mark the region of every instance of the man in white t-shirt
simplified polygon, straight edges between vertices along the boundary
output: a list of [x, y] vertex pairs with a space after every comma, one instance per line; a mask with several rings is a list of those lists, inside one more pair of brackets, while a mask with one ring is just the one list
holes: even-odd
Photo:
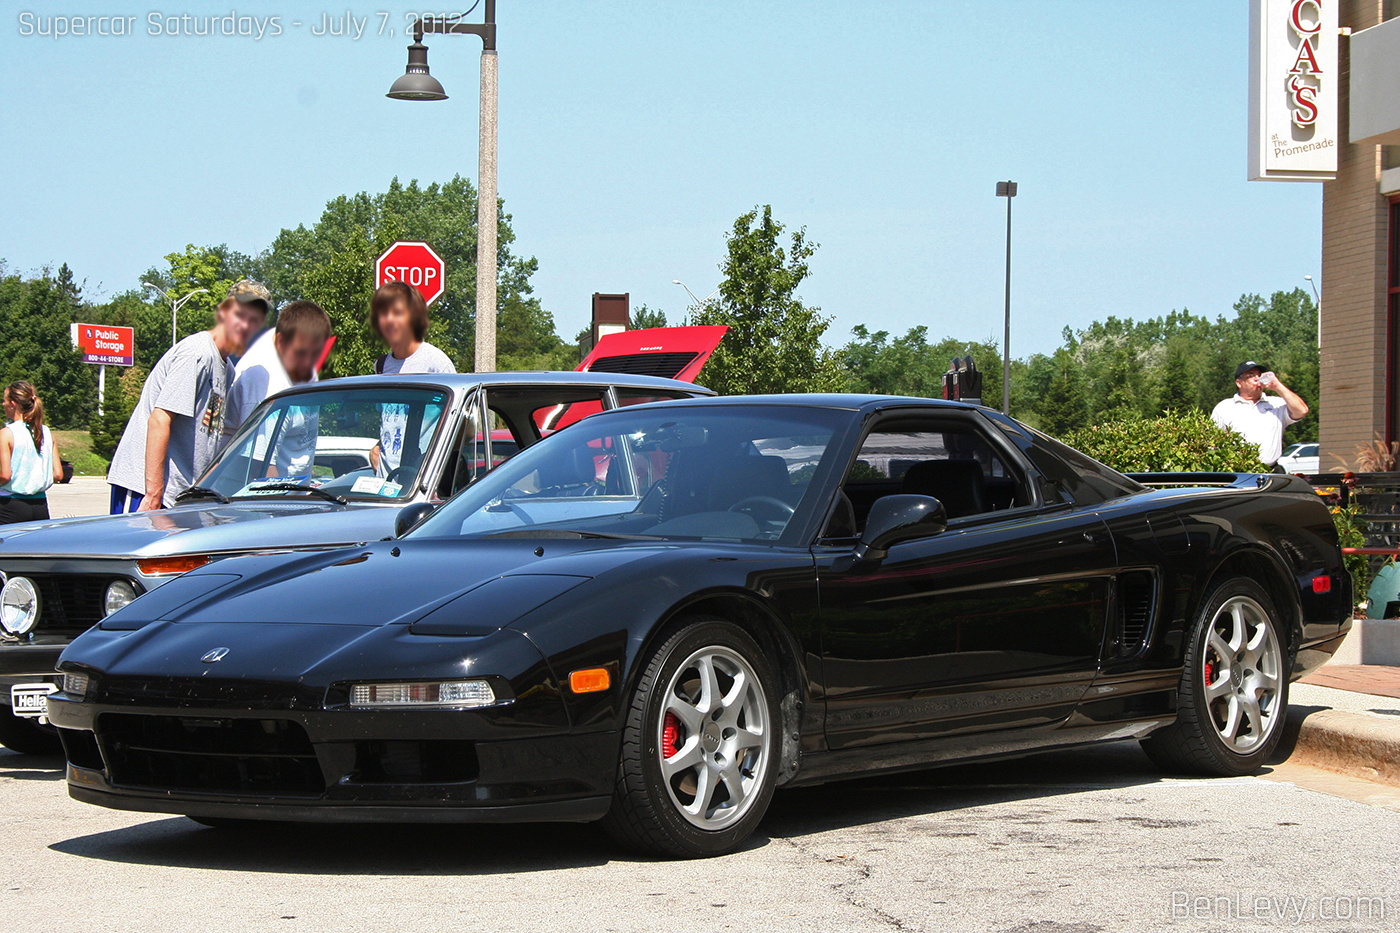
[[[291, 303], [279, 313], [273, 333], [259, 338], [238, 364], [226, 407], [225, 442], [233, 436], [252, 412], [267, 398], [287, 388], [316, 380], [315, 370], [331, 334], [332, 326], [329, 317], [318, 304], [304, 300]], [[317, 408], [291, 406], [279, 426], [276, 422], [263, 426], [266, 431], [277, 430], [273, 453], [268, 462], [267, 476], [297, 477], [310, 475], [314, 460], [318, 425]], [[259, 437], [253, 449], [265, 451], [271, 438]]]
[[[1241, 435], [1250, 442], [1259, 446], [1261, 462], [1272, 467], [1282, 454], [1284, 428], [1304, 418], [1310, 410], [1305, 401], [1286, 386], [1271, 372], [1264, 371], [1264, 367], [1251, 359], [1240, 364], [1236, 371], [1237, 394], [1218, 403], [1210, 415], [1216, 423]], [[1263, 395], [1266, 388], [1278, 391], [1278, 396]]]
[[[390, 375], [421, 373], [456, 373], [455, 367], [444, 352], [424, 340], [429, 323], [427, 306], [418, 290], [401, 281], [392, 281], [381, 286], [372, 298], [370, 321], [371, 327], [389, 347], [390, 352], [379, 357], [375, 364], [375, 373]], [[379, 443], [369, 453], [377, 475], [386, 477], [401, 464], [408, 419], [407, 405], [383, 405]], [[431, 423], [425, 418], [419, 433], [420, 453], [436, 427], [436, 418]]]

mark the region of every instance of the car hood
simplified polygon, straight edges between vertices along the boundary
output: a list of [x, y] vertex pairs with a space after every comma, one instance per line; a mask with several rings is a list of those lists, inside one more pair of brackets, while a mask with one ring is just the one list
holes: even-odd
[[369, 627], [416, 622], [467, 593], [509, 577], [511, 585], [494, 588], [491, 599], [475, 599], [470, 609], [457, 605], [479, 632], [496, 630], [553, 597], [607, 569], [642, 557], [654, 549], [593, 540], [445, 539], [407, 540], [323, 551], [249, 555], [220, 561], [185, 575], [145, 595], [100, 623], [107, 630], [138, 627], [153, 621], [184, 623], [287, 623]]
[[142, 558], [252, 550], [266, 548], [341, 544], [377, 540], [392, 533], [397, 510], [392, 506], [340, 506], [327, 502], [259, 500], [227, 504], [201, 503], [148, 512], [54, 520], [0, 528], [0, 560], [7, 556], [121, 557]]

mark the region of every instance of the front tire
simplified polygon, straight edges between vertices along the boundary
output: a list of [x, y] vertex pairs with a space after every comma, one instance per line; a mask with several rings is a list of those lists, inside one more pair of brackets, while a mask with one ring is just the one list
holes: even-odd
[[767, 810], [776, 781], [781, 724], [776, 681], [760, 648], [742, 629], [720, 619], [691, 620], [668, 635], [648, 658], [625, 719], [615, 791], [603, 826], [617, 840], [635, 849], [688, 858], [718, 855], [735, 849], [751, 834]]
[[9, 707], [0, 706], [0, 744], [18, 753], [32, 755], [53, 756], [62, 755], [62, 747], [56, 730], [39, 725], [37, 721], [14, 716]]
[[1257, 584], [1244, 577], [1230, 577], [1218, 584], [1207, 597], [1191, 633], [1178, 694], [1178, 721], [1142, 740], [1143, 748], [1154, 762], [1168, 771], [1232, 777], [1252, 773], [1266, 762], [1281, 738], [1287, 711], [1289, 659], [1282, 625], [1270, 596]]

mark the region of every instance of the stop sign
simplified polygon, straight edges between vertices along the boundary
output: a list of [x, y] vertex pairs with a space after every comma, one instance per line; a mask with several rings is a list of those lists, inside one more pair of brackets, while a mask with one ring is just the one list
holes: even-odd
[[400, 241], [395, 243], [378, 258], [375, 267], [375, 288], [390, 282], [400, 280], [416, 288], [429, 305], [443, 293], [445, 269], [443, 260], [427, 243], [419, 241]]

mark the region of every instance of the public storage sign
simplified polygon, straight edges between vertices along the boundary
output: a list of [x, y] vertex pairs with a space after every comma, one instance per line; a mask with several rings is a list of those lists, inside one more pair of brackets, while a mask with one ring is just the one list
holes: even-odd
[[75, 323], [70, 326], [72, 342], [82, 353], [84, 363], [103, 365], [134, 366], [134, 329], [130, 327]]
[[1323, 181], [1335, 179], [1338, 155], [1338, 0], [1251, 0], [1249, 63], [1249, 180]]

